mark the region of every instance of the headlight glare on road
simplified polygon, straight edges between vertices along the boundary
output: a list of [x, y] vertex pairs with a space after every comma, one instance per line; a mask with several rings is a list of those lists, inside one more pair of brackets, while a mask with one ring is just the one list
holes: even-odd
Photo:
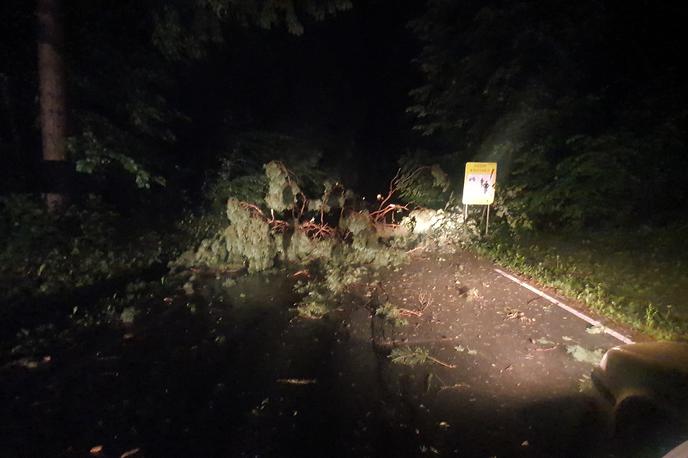
[[600, 362], [599, 365], [601, 369], [606, 371], [607, 366], [608, 354], [609, 353], [605, 353]]

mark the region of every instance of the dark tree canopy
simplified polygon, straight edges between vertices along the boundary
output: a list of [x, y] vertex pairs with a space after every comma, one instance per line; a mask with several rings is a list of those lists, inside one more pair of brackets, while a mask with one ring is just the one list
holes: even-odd
[[680, 66], [685, 46], [678, 46], [683, 15], [671, 6], [639, 2], [619, 4], [612, 2], [458, 2], [432, 0], [426, 13], [412, 24], [424, 47], [418, 62], [427, 82], [412, 92], [415, 103], [409, 109], [417, 118], [417, 130], [438, 140], [439, 150], [452, 155], [459, 162], [472, 159], [499, 160], [503, 172], [512, 172], [512, 190], [541, 222], [582, 224], [642, 217], [649, 209], [673, 211], [675, 206], [685, 206], [687, 189], [681, 172], [688, 165], [684, 151], [687, 144], [686, 77]]

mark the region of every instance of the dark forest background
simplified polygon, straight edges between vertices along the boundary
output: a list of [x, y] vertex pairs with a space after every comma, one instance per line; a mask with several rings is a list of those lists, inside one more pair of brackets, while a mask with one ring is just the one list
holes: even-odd
[[[123, 2], [114, 6], [108, 2], [69, 2], [64, 12], [71, 159], [82, 162], [82, 171], [105, 173], [121, 189], [129, 186], [120, 173], [130, 159], [153, 176], [165, 177], [168, 184], [164, 193], [194, 189], [207, 171], [217, 166], [218, 157], [227, 152], [238, 135], [251, 131], [278, 134], [306, 140], [322, 151], [323, 161], [364, 185], [368, 178], [393, 170], [397, 155], [409, 144], [411, 121], [404, 111], [408, 103], [407, 93], [420, 79], [409, 63], [419, 48], [405, 24], [421, 8], [408, 2], [391, 9], [381, 2], [366, 3], [322, 22], [311, 17], [306, 8], [299, 12], [304, 31], [293, 32], [287, 24], [264, 24], [259, 6], [250, 18], [218, 17], [205, 2]], [[4, 2], [2, 53], [4, 65], [2, 72], [3, 103], [1, 133], [4, 190], [36, 190], [35, 173], [40, 169], [40, 136], [38, 120], [35, 20], [32, 2]], [[98, 157], [109, 156], [108, 167], [101, 167]]]
[[[511, 186], [510, 198], [540, 226], [577, 226], [669, 221], [684, 213], [686, 202], [686, 80], [681, 27], [687, 18], [683, 8], [650, 2], [497, 2], [449, 1], [359, 2], [323, 19], [310, 11], [318, 2], [296, 3], [295, 16], [268, 10], [269, 2], [155, 2], [68, 2], [63, 9], [70, 165], [64, 171], [47, 170], [40, 161], [34, 4], [11, 0], [2, 3], [0, 141], [3, 191], [39, 191], [54, 185], [54, 175], [76, 169], [91, 175], [85, 187], [117, 198], [141, 198], [135, 188], [166, 181], [164, 190], [155, 185], [147, 194], [194, 192], [240, 135], [250, 132], [285, 135], [308, 143], [321, 152], [323, 165], [343, 176], [352, 187], [374, 193], [378, 178], [392, 173], [403, 155], [441, 162], [459, 184], [465, 160], [499, 160], [501, 186]], [[324, 10], [338, 6], [325, 1]]]

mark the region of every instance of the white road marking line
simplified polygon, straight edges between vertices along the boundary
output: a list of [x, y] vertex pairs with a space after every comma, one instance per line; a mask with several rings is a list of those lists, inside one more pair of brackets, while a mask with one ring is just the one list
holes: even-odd
[[525, 288], [533, 292], [552, 303], [581, 319], [594, 326], [602, 328], [605, 333], [614, 337], [624, 343], [629, 344], [634, 343], [631, 339], [623, 335], [616, 331], [605, 326], [600, 322], [580, 312], [527, 283], [499, 269], [495, 268], [494, 271]]

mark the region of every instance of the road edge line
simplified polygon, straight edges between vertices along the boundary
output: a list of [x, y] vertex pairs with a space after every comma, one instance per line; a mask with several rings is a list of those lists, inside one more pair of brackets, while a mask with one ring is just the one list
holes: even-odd
[[602, 328], [604, 333], [608, 334], [626, 344], [632, 344], [634, 341], [620, 333], [603, 325], [602, 323], [580, 312], [527, 283], [495, 267], [494, 271], [545, 299], [566, 311], [594, 326]]

